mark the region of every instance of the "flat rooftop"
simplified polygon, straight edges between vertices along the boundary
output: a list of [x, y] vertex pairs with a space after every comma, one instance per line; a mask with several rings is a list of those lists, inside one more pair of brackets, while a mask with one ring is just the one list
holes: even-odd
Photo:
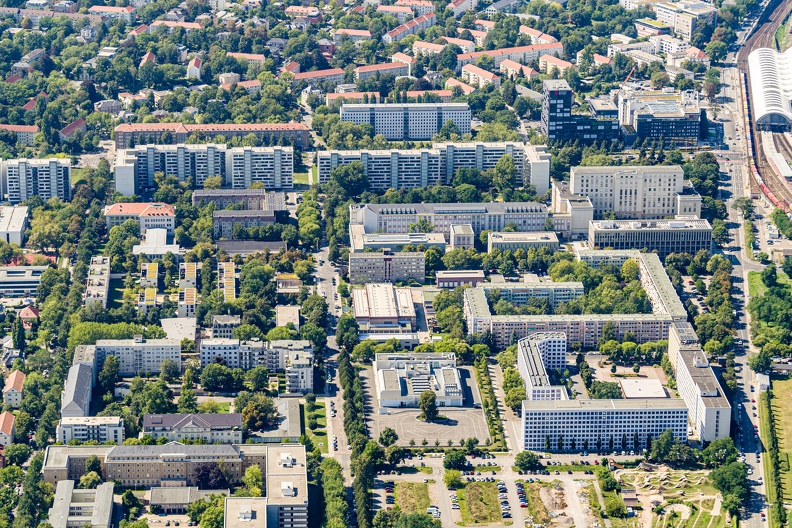
[[436, 277], [438, 280], [442, 279], [465, 278], [481, 278], [483, 281], [484, 275], [484, 270], [443, 270], [436, 272]]
[[382, 319], [415, 318], [415, 312], [410, 288], [395, 288], [392, 284], [379, 283], [375, 284], [367, 284], [362, 288], [354, 289], [352, 293], [354, 311], [355, 317]]
[[250, 528], [251, 526], [262, 527], [267, 527], [267, 511], [268, 499], [263, 497], [225, 497], [225, 504], [224, 528]]
[[532, 243], [558, 243], [558, 238], [555, 232], [547, 231], [543, 231], [541, 232], [490, 232], [488, 235], [493, 243]]
[[687, 370], [701, 395], [705, 406], [713, 408], [730, 408], [730, 405], [706, 357], [705, 353], [701, 350], [692, 351], [686, 350], [682, 350], [679, 354], [680, 359], [677, 369], [684, 368]]
[[601, 399], [579, 400], [529, 400], [523, 401], [524, 408], [528, 411], [562, 412], [567, 411], [593, 411], [604, 411], [627, 412], [644, 409], [651, 410], [687, 410], [686, 403], [681, 399], [674, 399], [670, 398], [660, 399]]
[[660, 381], [656, 379], [621, 378], [619, 381], [622, 391], [626, 399], [639, 399], [664, 398], [668, 397]]
[[308, 492], [306, 470], [306, 458], [304, 446], [297, 444], [284, 444], [282, 445], [268, 445], [267, 450], [266, 484], [267, 496], [270, 501], [282, 505], [308, 505]]
[[0, 232], [15, 232], [22, 231], [24, 228], [27, 220], [28, 212], [28, 207], [19, 205], [15, 206], [6, 206], [0, 207]]
[[590, 222], [591, 227], [596, 231], [606, 231], [619, 230], [617, 231], [653, 230], [657, 231], [664, 230], [711, 230], [711, 224], [705, 219], [684, 218], [684, 219], [643, 221], [635, 220], [599, 220]]

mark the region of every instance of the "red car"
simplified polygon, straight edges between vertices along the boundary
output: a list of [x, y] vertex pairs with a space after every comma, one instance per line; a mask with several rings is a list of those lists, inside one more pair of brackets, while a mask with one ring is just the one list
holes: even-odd
[[755, 403], [755, 399], [751, 399], [751, 402], [754, 403]]

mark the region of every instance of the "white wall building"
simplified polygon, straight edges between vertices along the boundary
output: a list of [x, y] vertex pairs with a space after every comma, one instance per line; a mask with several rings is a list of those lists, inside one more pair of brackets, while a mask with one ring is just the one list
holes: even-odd
[[98, 340], [94, 346], [98, 365], [103, 365], [107, 356], [113, 355], [119, 359], [119, 374], [123, 376], [133, 376], [142, 373], [159, 374], [161, 364], [166, 358], [175, 361], [181, 368], [181, 342], [177, 339], [145, 339], [141, 336], [136, 336], [132, 339], [106, 340]]
[[109, 257], [103, 256], [93, 256], [89, 265], [88, 274], [86, 281], [86, 288], [84, 294], [84, 304], [87, 306], [92, 303], [97, 303], [106, 309], [109, 296], [110, 274], [111, 263]]
[[101, 443], [114, 442], [120, 445], [124, 442], [125, 434], [123, 418], [110, 416], [94, 417], [85, 416], [87, 417], [64, 417], [59, 422], [56, 431], [56, 441], [67, 444], [74, 439], [83, 443], [92, 440]]
[[382, 252], [349, 253], [349, 283], [358, 284], [377, 282], [390, 282], [414, 280], [423, 283], [426, 275], [425, 262], [425, 256], [423, 252], [392, 252], [386, 250]]
[[0, 207], [0, 239], [10, 244], [16, 244], [21, 247], [24, 241], [24, 232], [28, 224], [28, 207], [18, 205], [13, 207], [5, 206]]
[[518, 342], [517, 359], [517, 368], [523, 380], [527, 400], [562, 400], [567, 399], [567, 387], [551, 384], [547, 370], [562, 369], [566, 366], [566, 352], [567, 346], [566, 335], [561, 332], [556, 333], [540, 333], [532, 334]]
[[96, 489], [78, 489], [75, 480], [60, 480], [57, 485], [53, 504], [48, 513], [48, 522], [55, 528], [109, 528], [113, 526], [114, 513], [114, 482], [101, 483]]
[[341, 106], [341, 120], [358, 124], [369, 124], [373, 127], [375, 136], [381, 134], [387, 139], [393, 141], [408, 140], [429, 140], [449, 121], [455, 123], [460, 135], [470, 133], [472, 115], [468, 103], [391, 103], [389, 104], [345, 104]]
[[207, 443], [238, 444], [243, 443], [242, 416], [239, 412], [231, 414], [147, 414], [143, 416], [143, 424], [140, 436], [150, 436], [155, 439], [164, 438], [171, 442], [177, 442], [183, 440], [202, 440]]
[[3, 161], [1, 165], [2, 177], [2, 192], [11, 204], [17, 204], [33, 196], [40, 196], [45, 202], [51, 198], [56, 197], [64, 201], [71, 201], [71, 159], [48, 158], [46, 159], [11, 159]]
[[455, 353], [442, 354], [377, 354], [374, 365], [377, 394], [380, 407], [417, 407], [422, 391], [435, 391], [437, 405], [441, 407], [448, 406], [461, 406], [463, 402], [463, 391], [457, 367]]

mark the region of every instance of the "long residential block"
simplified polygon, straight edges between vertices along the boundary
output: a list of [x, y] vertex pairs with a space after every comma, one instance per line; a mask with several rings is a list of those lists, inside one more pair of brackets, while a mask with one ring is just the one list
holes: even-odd
[[159, 374], [162, 361], [169, 359], [175, 361], [177, 365], [181, 366], [181, 342], [177, 339], [145, 339], [141, 336], [136, 336], [131, 339], [105, 340], [98, 340], [94, 346], [97, 363], [100, 369], [108, 355], [116, 356], [119, 360], [119, 374], [123, 376], [132, 376], [144, 373]]
[[523, 380], [526, 393], [526, 400], [562, 400], [567, 399], [567, 391], [565, 386], [552, 385], [547, 370], [564, 369], [566, 365], [567, 340], [565, 333], [558, 333], [540, 333], [532, 334], [518, 342], [517, 359], [517, 368]]
[[516, 185], [533, 185], [540, 196], [549, 190], [550, 178], [550, 156], [543, 147], [514, 142], [434, 143], [431, 149], [395, 150], [320, 151], [317, 156], [319, 183], [328, 183], [332, 171], [335, 167], [358, 161], [362, 162], [371, 189], [381, 190], [430, 186], [437, 184], [446, 185], [451, 183], [459, 168], [473, 168], [482, 171], [492, 170], [504, 155], [512, 156], [516, 170]]
[[459, 54], [457, 57], [458, 62], [457, 67], [459, 72], [463, 66], [470, 64], [475, 64], [481, 56], [488, 56], [493, 58], [495, 68], [498, 69], [504, 60], [510, 60], [522, 64], [529, 64], [538, 60], [540, 56], [546, 55], [559, 56], [563, 54], [563, 45], [558, 42], [553, 43], [539, 44], [532, 45], [477, 52]]
[[154, 187], [154, 173], [163, 173], [167, 176], [175, 176], [181, 181], [191, 180], [195, 186], [203, 186], [206, 178], [220, 176], [223, 185], [237, 189], [247, 189], [255, 182], [263, 184], [266, 189], [293, 189], [293, 147], [241, 147], [229, 148], [222, 144], [179, 144], [174, 145], [142, 145], [116, 152], [114, 169], [117, 189], [124, 194], [135, 194]]
[[386, 250], [379, 252], [349, 253], [349, 279], [351, 283], [356, 284], [375, 282], [389, 282], [414, 280], [423, 283], [426, 275], [424, 252], [394, 252]]
[[427, 103], [389, 103], [387, 104], [345, 104], [341, 106], [341, 120], [358, 124], [369, 124], [373, 127], [375, 135], [382, 135], [389, 140], [430, 140], [447, 122], [453, 122], [461, 134], [469, 134], [472, 114], [467, 103], [443, 103], [439, 104]]
[[184, 143], [189, 136], [196, 135], [205, 139], [212, 139], [219, 136], [226, 138], [233, 137], [242, 137], [252, 134], [265, 141], [273, 143], [290, 143], [301, 148], [305, 148], [310, 145], [309, 128], [301, 123], [292, 122], [288, 123], [230, 124], [194, 124], [172, 123], [130, 123], [118, 125], [114, 130], [115, 134], [116, 148], [120, 150], [129, 148], [134, 145], [153, 143], [174, 144]]
[[71, 197], [71, 160], [58, 158], [34, 159], [27, 159], [21, 158], [5, 160], [0, 165], [0, 170], [2, 178], [2, 192], [11, 204], [17, 204], [34, 196], [38, 196], [46, 201], [52, 198], [59, 198], [64, 201], [69, 201]]

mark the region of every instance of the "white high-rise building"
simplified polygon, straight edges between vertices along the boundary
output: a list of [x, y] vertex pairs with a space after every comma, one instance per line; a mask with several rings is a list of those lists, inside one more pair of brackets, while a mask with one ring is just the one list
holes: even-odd
[[517, 366], [524, 383], [527, 400], [562, 400], [567, 399], [567, 391], [565, 386], [551, 384], [547, 370], [562, 369], [566, 366], [566, 354], [567, 344], [566, 335], [562, 332], [532, 334], [518, 342], [517, 359]]
[[116, 356], [119, 360], [119, 374], [123, 376], [133, 376], [142, 373], [159, 374], [162, 361], [169, 359], [173, 360], [181, 368], [181, 342], [177, 339], [145, 339], [139, 335], [131, 339], [105, 340], [98, 340], [94, 346], [97, 363], [101, 368], [107, 356]]
[[392, 103], [390, 104], [344, 104], [341, 108], [341, 120], [358, 124], [370, 124], [374, 129], [374, 135], [383, 135], [386, 139], [394, 141], [407, 140], [430, 140], [448, 122], [454, 122], [460, 135], [469, 133], [471, 129], [471, 123], [472, 113], [467, 103]]
[[15, 204], [24, 201], [33, 196], [39, 196], [45, 201], [55, 197], [68, 202], [71, 198], [71, 159], [48, 158], [46, 159], [12, 159], [2, 162], [2, 191], [10, 203]]
[[56, 440], [64, 444], [68, 444], [71, 440], [77, 440], [83, 443], [92, 440], [100, 443], [113, 442], [119, 444], [123, 443], [125, 436], [124, 422], [122, 418], [117, 416], [113, 417], [111, 416], [93, 417], [85, 416], [87, 417], [63, 417], [58, 424], [56, 431]]

